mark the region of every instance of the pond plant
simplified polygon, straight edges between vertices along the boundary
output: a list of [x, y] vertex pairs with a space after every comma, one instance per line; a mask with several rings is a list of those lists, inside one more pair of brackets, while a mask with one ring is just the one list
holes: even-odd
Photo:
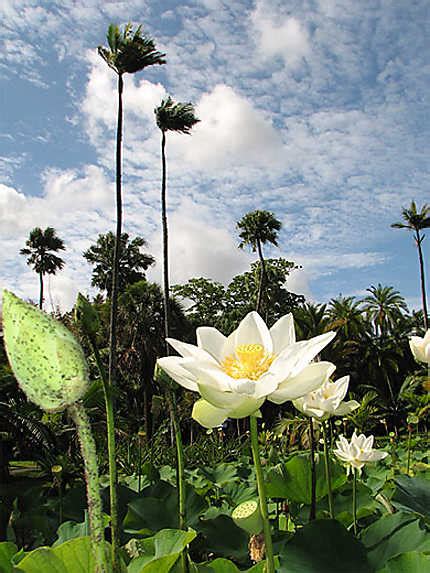
[[[51, 253], [64, 247], [52, 228], [32, 230], [25, 254], [40, 277], [39, 309], [8, 291], [3, 292], [3, 335], [10, 368], [1, 357], [0, 381], [6, 397], [0, 401], [0, 438], [1, 471], [0, 530], [0, 572], [9, 573], [341, 573], [419, 573], [430, 570], [430, 466], [427, 422], [430, 384], [424, 365], [430, 366], [430, 330], [423, 332], [420, 313], [409, 315], [404, 299], [392, 287], [372, 286], [366, 298], [340, 297], [325, 305], [303, 304], [304, 298], [286, 290], [287, 276], [298, 266], [283, 259], [264, 259], [263, 245], [276, 245], [281, 224], [271, 212], [256, 210], [244, 216], [237, 225], [241, 243], [259, 255], [249, 271], [234, 278], [228, 287], [205, 278], [191, 279], [187, 285], [170, 289], [168, 251], [165, 147], [167, 130], [188, 134], [198, 121], [192, 103], [176, 103], [168, 96], [154, 111], [162, 139], [161, 215], [163, 234], [163, 288], [146, 280], [143, 272], [155, 259], [139, 250], [146, 243], [122, 233], [122, 157], [124, 76], [166, 61], [151, 39], [129, 24], [122, 29], [112, 24], [107, 33], [108, 47], [99, 47], [99, 54], [118, 77], [118, 106], [116, 148], [116, 232], [103, 235], [83, 256], [96, 267], [92, 283], [108, 295], [91, 300], [79, 293], [73, 312], [56, 318], [43, 312], [43, 275], [61, 269], [63, 261]], [[26, 470], [35, 474], [21, 478], [20, 458], [11, 477], [8, 461], [29, 449], [24, 434], [30, 430], [44, 452]], [[403, 214], [408, 229], [414, 230], [422, 269], [422, 230], [428, 226], [426, 205], [419, 214], [414, 203]], [[144, 432], [138, 403], [140, 394], [146, 397]], [[188, 312], [169, 291], [193, 301]], [[428, 320], [422, 272], [424, 321]], [[22, 422], [34, 414], [34, 425]], [[83, 461], [85, 493], [80, 475]], [[128, 261], [121, 270], [122, 253]]]

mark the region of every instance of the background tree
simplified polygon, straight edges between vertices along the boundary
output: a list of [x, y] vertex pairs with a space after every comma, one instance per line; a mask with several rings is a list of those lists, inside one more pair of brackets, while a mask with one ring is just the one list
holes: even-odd
[[156, 119], [156, 123], [162, 134], [161, 143], [162, 167], [161, 198], [162, 231], [163, 235], [163, 279], [164, 301], [164, 316], [165, 338], [169, 337], [169, 264], [168, 241], [167, 204], [166, 187], [167, 171], [165, 150], [166, 146], [166, 132], [169, 131], [186, 134], [190, 134], [192, 127], [200, 120], [195, 117], [194, 106], [190, 103], [175, 103], [170, 96], [161, 101], [161, 105], [154, 110]]
[[424, 204], [419, 212], [417, 208], [416, 203], [412, 201], [409, 208], [402, 208], [402, 217], [405, 223], [400, 223], [400, 222], [392, 224], [391, 227], [407, 229], [413, 232], [415, 242], [417, 246], [419, 259], [420, 279], [424, 326], [426, 330], [429, 328], [428, 319], [425, 279], [424, 262], [422, 248], [422, 243], [426, 235], [420, 233], [422, 230], [430, 227], [430, 205]]
[[277, 240], [278, 233], [281, 228], [281, 222], [275, 218], [274, 214], [268, 211], [256, 210], [246, 214], [237, 224], [241, 241], [238, 248], [243, 248], [246, 246], [250, 246], [253, 252], [258, 252], [259, 260], [261, 265], [256, 308], [258, 312], [261, 312], [263, 288], [266, 278], [266, 270], [262, 247], [265, 243], [270, 243], [276, 246], [278, 245]]
[[408, 309], [404, 298], [392, 286], [383, 286], [379, 283], [376, 287], [373, 285], [366, 290], [371, 293], [362, 300], [362, 304], [363, 310], [367, 313], [369, 318], [373, 323], [376, 335], [385, 335], [394, 331], [397, 324], [401, 319], [402, 311], [406, 313]]
[[[123, 292], [126, 287], [137, 282], [145, 279], [145, 272], [155, 261], [153, 257], [149, 254], [141, 252], [141, 249], [146, 246], [146, 241], [141, 237], [136, 237], [130, 241], [128, 233], [122, 233], [119, 245], [118, 272], [117, 284], [119, 292]], [[91, 284], [102, 291], [106, 291], [108, 298], [111, 298], [112, 292], [113, 257], [116, 239], [112, 231], [98, 236], [96, 244], [92, 246], [83, 253], [84, 258], [93, 266], [92, 279]]]
[[20, 249], [20, 254], [27, 256], [27, 263], [39, 276], [40, 285], [39, 304], [39, 308], [42, 309], [44, 297], [44, 275], [49, 274], [54, 275], [64, 267], [64, 260], [54, 253], [65, 249], [63, 240], [58, 237], [54, 228], [48, 226], [44, 231], [39, 227], [35, 227], [30, 233], [25, 248]]

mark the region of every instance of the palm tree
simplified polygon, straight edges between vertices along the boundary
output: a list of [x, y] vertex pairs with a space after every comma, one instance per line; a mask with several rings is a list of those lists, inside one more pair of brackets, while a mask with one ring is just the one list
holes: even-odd
[[120, 250], [120, 242], [122, 231], [122, 197], [121, 174], [122, 161], [121, 157], [123, 117], [123, 74], [128, 73], [136, 73], [151, 65], [165, 63], [164, 55], [156, 50], [154, 42], [151, 38], [142, 35], [140, 26], [133, 32], [132, 26], [129, 22], [122, 32], [117, 25], [110, 24], [107, 36], [109, 49], [99, 45], [98, 50], [99, 54], [114, 71], [118, 76], [118, 109], [116, 143], [116, 200], [117, 222], [113, 263], [113, 274], [110, 319], [109, 366], [108, 382], [111, 394], [105, 398], [110, 420], [108, 424], [109, 452], [111, 472], [111, 505], [113, 570], [117, 571], [119, 567], [118, 550], [119, 546], [117, 537], [118, 527], [116, 511], [116, 502], [113, 498], [116, 484], [115, 447], [114, 441], [112, 391], [116, 373], [116, 350], [117, 344], [116, 333], [118, 298], [118, 286], [117, 282]]
[[353, 296], [345, 297], [339, 296], [330, 300], [327, 310], [327, 316], [329, 319], [328, 330], [337, 329], [338, 333], [337, 340], [342, 339], [346, 341], [352, 338], [356, 338], [359, 334], [363, 332], [364, 326], [364, 320], [360, 303]]
[[376, 335], [385, 335], [394, 330], [402, 316], [402, 311], [406, 313], [408, 311], [406, 303], [400, 293], [390, 286], [383, 286], [379, 283], [376, 287], [373, 285], [366, 290], [372, 294], [362, 298], [362, 304], [363, 310], [367, 313], [369, 318], [373, 323]]
[[39, 308], [42, 309], [44, 297], [44, 275], [47, 274], [55, 275], [57, 271], [64, 267], [64, 260], [54, 254], [61, 250], [65, 250], [64, 241], [57, 236], [54, 228], [48, 227], [44, 230], [36, 226], [30, 233], [25, 248], [20, 249], [20, 254], [28, 256], [27, 264], [32, 267], [35, 272], [39, 274], [40, 285]]
[[[141, 237], [136, 237], [130, 241], [128, 233], [122, 233], [120, 242], [119, 255], [117, 284], [119, 293], [123, 292], [125, 288], [129, 285], [145, 279], [145, 272], [154, 262], [154, 258], [149, 254], [141, 252], [142, 247], [146, 246], [146, 241]], [[90, 247], [83, 254], [84, 257], [93, 267], [91, 284], [106, 292], [109, 299], [112, 294], [112, 266], [115, 243], [115, 235], [111, 232], [99, 235], [95, 244]]]
[[164, 316], [165, 338], [169, 337], [169, 275], [168, 252], [168, 235], [167, 212], [166, 183], [166, 178], [167, 174], [165, 150], [166, 142], [166, 132], [171, 131], [185, 134], [189, 134], [193, 126], [200, 121], [196, 116], [193, 104], [189, 103], [175, 103], [170, 96], [161, 101], [161, 106], [154, 109], [156, 119], [156, 123], [162, 134], [161, 143], [162, 165], [161, 206], [163, 238], [163, 272], [164, 294]]
[[418, 211], [415, 201], [412, 201], [409, 208], [402, 208], [402, 216], [405, 223], [393, 223], [390, 227], [407, 229], [414, 232], [414, 239], [417, 245], [419, 258], [420, 276], [422, 303], [425, 329], [427, 330], [429, 326], [428, 321], [425, 280], [424, 263], [422, 249], [422, 243], [426, 235], [420, 233], [422, 230], [430, 227], [430, 205], [424, 204], [420, 211]]
[[[154, 110], [157, 125], [161, 131], [162, 135], [161, 145], [162, 163], [161, 208], [163, 240], [163, 295], [164, 327], [165, 339], [169, 336], [170, 303], [169, 292], [168, 236], [166, 190], [166, 159], [165, 155], [166, 131], [173, 131], [178, 133], [189, 134], [193, 126], [199, 121], [194, 115], [194, 106], [190, 103], [176, 103], [169, 97], [162, 101], [160, 106]], [[168, 388], [167, 393], [172, 427], [175, 435], [177, 455], [177, 470], [179, 513], [179, 529], [185, 529], [185, 506], [186, 500], [184, 467], [182, 438], [174, 394]], [[186, 570], [186, 560], [185, 553], [181, 553], [182, 568]], [[165, 354], [169, 353], [168, 344], [165, 340]]]
[[278, 233], [282, 226], [280, 221], [276, 219], [273, 213], [266, 211], [256, 210], [246, 214], [237, 224], [241, 241], [238, 248], [242, 248], [246, 245], [250, 246], [253, 252], [258, 252], [260, 264], [260, 275], [256, 308], [257, 312], [261, 312], [263, 288], [266, 277], [266, 271], [262, 248], [263, 244], [270, 243], [278, 247], [277, 239]]

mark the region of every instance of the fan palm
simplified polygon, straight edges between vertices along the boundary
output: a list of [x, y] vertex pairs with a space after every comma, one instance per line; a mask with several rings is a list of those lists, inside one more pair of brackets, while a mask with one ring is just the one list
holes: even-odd
[[[117, 341], [116, 332], [118, 297], [118, 286], [117, 282], [122, 228], [122, 188], [121, 184], [122, 156], [121, 158], [123, 119], [123, 74], [128, 73], [136, 73], [151, 65], [165, 63], [164, 55], [156, 50], [154, 42], [151, 38], [144, 36], [140, 26], [134, 31], [130, 23], [121, 31], [117, 25], [110, 25], [107, 34], [108, 48], [99, 45], [98, 50], [99, 54], [106, 62], [110, 68], [114, 70], [118, 77], [118, 109], [116, 143], [116, 201], [117, 221], [114, 253], [110, 321], [109, 360], [109, 367], [108, 384], [111, 391], [115, 381], [116, 369], [116, 353]], [[112, 397], [111, 392], [106, 397], [106, 403], [108, 418], [108, 437], [111, 483], [111, 518], [113, 569], [115, 573], [119, 569], [118, 544], [117, 534], [118, 528], [116, 509], [116, 498], [115, 493], [116, 483], [115, 445]]]
[[189, 103], [176, 103], [170, 96], [161, 101], [161, 105], [154, 110], [156, 119], [156, 123], [162, 134], [161, 143], [162, 167], [161, 202], [162, 225], [163, 235], [163, 273], [164, 305], [164, 317], [165, 337], [169, 337], [169, 274], [168, 241], [167, 205], [166, 188], [166, 183], [167, 173], [165, 147], [166, 147], [166, 132], [169, 131], [186, 134], [190, 134], [192, 127], [201, 120], [196, 118], [193, 104]]
[[390, 286], [383, 286], [379, 284], [376, 286], [372, 285], [370, 288], [366, 289], [371, 294], [363, 298], [362, 302], [363, 308], [374, 325], [376, 335], [385, 335], [393, 331], [402, 315], [402, 311], [406, 313], [408, 311], [406, 303], [400, 293]]
[[58, 237], [54, 228], [48, 227], [44, 230], [36, 226], [30, 233], [26, 243], [26, 247], [20, 250], [20, 254], [27, 256], [27, 263], [39, 276], [40, 285], [39, 304], [41, 310], [43, 305], [44, 285], [44, 275], [47, 274], [55, 275], [57, 271], [64, 267], [64, 260], [54, 253], [65, 249], [63, 240]]
[[419, 212], [417, 208], [416, 203], [412, 201], [409, 208], [402, 208], [402, 217], [405, 222], [404, 223], [398, 222], [391, 225], [392, 228], [407, 229], [413, 232], [418, 251], [420, 274], [420, 279], [422, 302], [425, 329], [429, 328], [428, 319], [425, 279], [424, 264], [422, 249], [422, 243], [426, 235], [420, 233], [422, 230], [430, 227], [430, 205], [426, 204], [423, 205]]
[[258, 252], [260, 264], [260, 274], [256, 308], [257, 312], [261, 312], [263, 291], [264, 283], [266, 279], [266, 270], [262, 247], [265, 243], [270, 243], [277, 246], [278, 233], [282, 226], [280, 221], [276, 219], [273, 213], [266, 211], [256, 210], [246, 214], [237, 224], [241, 241], [238, 248], [243, 248], [247, 246], [251, 247], [252, 252]]

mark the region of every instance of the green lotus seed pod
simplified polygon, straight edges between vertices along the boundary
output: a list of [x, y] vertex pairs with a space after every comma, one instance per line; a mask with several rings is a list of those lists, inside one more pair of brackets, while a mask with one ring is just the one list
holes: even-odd
[[84, 333], [93, 338], [97, 333], [100, 327], [100, 323], [99, 316], [96, 310], [92, 304], [79, 292], [75, 306], [75, 321], [79, 323], [83, 329]]
[[81, 347], [72, 334], [64, 325], [38, 309], [5, 290], [3, 294], [3, 326], [6, 351], [14, 374], [21, 388], [30, 400], [46, 411], [52, 412], [61, 410], [82, 398], [89, 386], [89, 376], [87, 363]]
[[263, 529], [263, 523], [258, 500], [249, 500], [238, 505], [232, 512], [232, 518], [236, 525], [250, 534], [253, 535], [260, 533]]

